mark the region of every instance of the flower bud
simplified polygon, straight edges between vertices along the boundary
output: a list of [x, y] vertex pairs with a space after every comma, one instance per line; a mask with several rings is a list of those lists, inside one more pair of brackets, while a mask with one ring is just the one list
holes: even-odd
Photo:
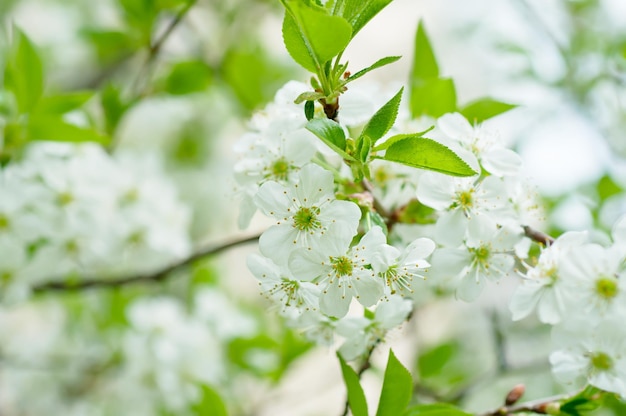
[[525, 391], [525, 386], [522, 384], [517, 384], [507, 395], [505, 401], [505, 405], [508, 406], [512, 405], [518, 402], [519, 400], [523, 395]]

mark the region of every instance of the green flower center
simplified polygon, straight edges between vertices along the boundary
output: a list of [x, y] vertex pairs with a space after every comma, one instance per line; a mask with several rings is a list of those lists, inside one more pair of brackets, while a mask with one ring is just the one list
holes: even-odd
[[58, 203], [62, 206], [66, 206], [73, 202], [74, 200], [74, 195], [69, 192], [63, 192], [59, 194], [58, 193], [57, 199]]
[[477, 248], [473, 248], [469, 250], [473, 255], [475, 261], [480, 264], [484, 266], [488, 264], [489, 259], [491, 255], [491, 249], [489, 245], [484, 245]]
[[333, 269], [338, 276], [342, 276], [351, 275], [353, 271], [353, 265], [352, 261], [348, 258], [344, 256], [340, 257], [331, 257], [331, 264]]
[[590, 357], [591, 361], [591, 366], [595, 369], [601, 371], [605, 371], [610, 370], [613, 366], [613, 361], [611, 357], [607, 354], [602, 352], [598, 352], [596, 353], [592, 353]]
[[596, 280], [596, 290], [598, 295], [604, 299], [609, 300], [617, 296], [619, 290], [616, 279], [609, 277], [601, 277]]
[[10, 223], [8, 217], [3, 214], [0, 214], [0, 230], [7, 229], [8, 229]]
[[550, 280], [551, 284], [555, 284], [558, 279], [558, 272], [556, 267], [553, 267], [545, 271], [545, 277]]
[[275, 161], [271, 168], [272, 176], [278, 179], [286, 180], [288, 175], [290, 166], [288, 162], [283, 158], [278, 159], [280, 160]]
[[474, 191], [473, 188], [469, 190], [461, 192], [457, 194], [457, 198], [456, 205], [460, 207], [461, 209], [466, 210], [467, 210], [472, 207], [473, 203], [473, 195]]
[[127, 191], [121, 198], [121, 203], [122, 205], [131, 204], [137, 201], [139, 197], [139, 193], [137, 189], [136, 188], [132, 188]]
[[309, 231], [317, 229], [321, 227], [321, 222], [317, 218], [320, 212], [320, 209], [316, 207], [302, 207], [294, 214], [293, 219], [294, 227], [301, 231]]

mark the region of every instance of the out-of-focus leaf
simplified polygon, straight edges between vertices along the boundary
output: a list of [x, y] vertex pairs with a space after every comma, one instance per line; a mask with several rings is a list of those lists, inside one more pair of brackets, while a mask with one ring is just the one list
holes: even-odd
[[10, 55], [5, 67], [4, 78], [4, 87], [14, 94], [19, 113], [27, 113], [33, 110], [42, 96], [44, 85], [44, 78], [42, 62], [40, 57], [34, 46], [27, 36], [15, 26], [13, 29], [13, 43], [10, 51]]
[[29, 119], [28, 126], [28, 139], [31, 141], [41, 141], [80, 142], [95, 142], [105, 144], [109, 142], [109, 137], [103, 135], [93, 129], [89, 128], [80, 127], [65, 121], [62, 117], [53, 115], [34, 115]]
[[102, 90], [100, 98], [101, 103], [105, 118], [105, 130], [108, 134], [112, 135], [123, 115], [132, 104], [122, 101], [120, 90], [112, 84], [109, 84]]
[[623, 192], [623, 189], [609, 176], [605, 174], [598, 182], [596, 186], [597, 193], [601, 201], [604, 201], [610, 197], [617, 194]]
[[456, 91], [454, 81], [450, 78], [431, 78], [420, 82], [415, 80], [412, 86], [411, 93], [410, 107], [413, 117], [418, 117], [424, 115], [428, 115], [434, 117], [438, 117], [446, 113], [452, 112], [456, 111]]
[[109, 64], [117, 61], [131, 54], [141, 46], [140, 42], [129, 32], [110, 30], [85, 29], [81, 31], [82, 35], [93, 47], [99, 62], [105, 64]]
[[395, 356], [392, 350], [390, 350], [387, 365], [385, 372], [381, 394], [376, 416], [396, 416], [401, 415], [406, 408], [410, 401], [413, 387], [411, 374], [400, 362]]
[[192, 406], [192, 411], [194, 415], [199, 416], [211, 415], [212, 416], [228, 416], [226, 405], [216, 390], [207, 385], [203, 385], [200, 387], [201, 393], [201, 398], [196, 404]]
[[488, 119], [496, 116], [517, 107], [516, 105], [501, 102], [491, 98], [485, 97], [469, 103], [460, 109], [460, 113], [471, 123], [480, 123]]
[[459, 345], [455, 342], [451, 342], [438, 345], [422, 354], [418, 358], [418, 370], [421, 378], [428, 378], [440, 373], [442, 369], [450, 360], [453, 357], [459, 352]]
[[342, 17], [329, 15], [325, 8], [293, 0], [281, 0], [286, 9], [282, 28], [284, 43], [289, 53], [296, 62], [310, 72], [317, 73], [326, 62], [343, 51], [350, 41], [353, 29], [348, 21]]
[[205, 62], [198, 60], [177, 62], [171, 69], [165, 81], [164, 88], [166, 92], [176, 95], [181, 95], [203, 91], [211, 84], [212, 78], [212, 70]]
[[37, 112], [45, 114], [63, 114], [79, 108], [89, 100], [94, 94], [92, 91], [78, 91], [76, 92], [64, 93], [56, 95], [44, 96], [40, 101], [37, 107]]
[[353, 415], [356, 416], [368, 416], [368, 409], [366, 399], [362, 387], [361, 388], [359, 377], [353, 369], [345, 361], [338, 353], [337, 355], [340, 361], [343, 378], [347, 389], [348, 402]]
[[420, 20], [416, 34], [414, 48], [414, 54], [413, 65], [410, 84], [413, 85], [416, 80], [421, 81], [432, 78], [439, 78], [439, 68], [435, 57], [434, 52], [422, 21]]
[[292, 76], [293, 68], [289, 66], [281, 64], [267, 55], [262, 48], [254, 44], [239, 46], [230, 50], [226, 55], [221, 66], [221, 75], [237, 97], [239, 102], [248, 110], [252, 110], [269, 101], [273, 96], [276, 90]]

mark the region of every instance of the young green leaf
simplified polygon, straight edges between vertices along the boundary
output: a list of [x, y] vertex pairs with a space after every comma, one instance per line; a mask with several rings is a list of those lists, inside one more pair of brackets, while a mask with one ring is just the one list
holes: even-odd
[[453, 80], [449, 78], [432, 78], [419, 82], [415, 81], [412, 86], [411, 93], [410, 106], [411, 114], [415, 117], [426, 115], [438, 117], [446, 113], [456, 111], [456, 92]]
[[349, 155], [345, 152], [346, 142], [345, 134], [341, 126], [337, 123], [326, 118], [317, 118], [309, 121], [305, 127], [319, 138], [336, 152], [344, 158], [349, 160], [356, 161], [353, 157]]
[[366, 399], [362, 388], [360, 384], [358, 375], [356, 373], [345, 361], [338, 353], [337, 355], [340, 362], [344, 381], [347, 389], [348, 401], [351, 411], [354, 416], [368, 416], [368, 411]]
[[165, 80], [164, 90], [167, 92], [174, 95], [181, 95], [204, 91], [210, 84], [213, 76], [212, 70], [206, 63], [201, 60], [191, 60], [187, 61], [177, 62], [171, 69]]
[[4, 88], [13, 92], [17, 103], [18, 111], [23, 114], [32, 111], [38, 102], [42, 94], [44, 86], [44, 79], [42, 63], [40, 58], [34, 46], [26, 35], [14, 26], [13, 35], [14, 33], [12, 50], [6, 65], [4, 75]]
[[92, 91], [78, 91], [73, 92], [47, 96], [42, 97], [37, 106], [36, 112], [40, 114], [63, 114], [79, 108], [89, 100], [94, 94]]
[[324, 8], [311, 6], [292, 0], [281, 0], [286, 10], [282, 29], [285, 46], [292, 57], [297, 63], [309, 71], [317, 74], [324, 64], [344, 50], [350, 41], [352, 33], [352, 27], [345, 19], [339, 16], [331, 16]]
[[393, 0], [336, 0], [331, 7], [331, 14], [345, 18], [349, 22], [352, 27], [352, 38], [377, 14]]
[[316, 101], [324, 97], [324, 94], [317, 92], [311, 91], [307, 91], [302, 93], [294, 100], [295, 105], [296, 104], [300, 104], [305, 101]]
[[306, 119], [310, 121], [314, 118], [315, 108], [314, 101], [306, 101], [305, 105], [304, 106], [304, 110]]
[[370, 137], [366, 135], [361, 137], [357, 141], [357, 153], [359, 159], [362, 163], [366, 163], [371, 150], [372, 145]]
[[422, 21], [419, 21], [415, 39], [413, 65], [410, 83], [412, 86], [416, 80], [421, 81], [426, 79], [439, 77], [439, 70], [435, 55]]
[[359, 78], [373, 70], [379, 68], [397, 61], [402, 57], [400, 56], [388, 56], [380, 59], [370, 66], [361, 70], [354, 74], [350, 76], [347, 80], [347, 82], [351, 82]]
[[366, 124], [361, 133], [360, 137], [366, 136], [370, 138], [373, 144], [385, 135], [393, 125], [396, 119], [403, 92], [403, 88], [401, 88], [398, 93], [379, 109]]
[[202, 385], [200, 388], [201, 394], [199, 402], [192, 406], [192, 408], [196, 413], [194, 414], [201, 415], [224, 416], [228, 415], [226, 407], [223, 401], [217, 392], [212, 388], [206, 385]]
[[390, 350], [387, 365], [385, 372], [381, 394], [376, 416], [396, 416], [401, 415], [409, 403], [412, 395], [413, 384], [411, 374], [400, 362], [395, 356], [392, 350]]
[[109, 138], [99, 133], [93, 129], [80, 127], [66, 122], [62, 117], [54, 115], [34, 115], [29, 119], [28, 126], [28, 139], [32, 141], [48, 141], [71, 142], [95, 142], [104, 144], [108, 143]]
[[471, 102], [464, 106], [459, 112], [471, 123], [480, 123], [487, 119], [491, 118], [517, 107], [516, 105], [501, 102], [488, 97], [486, 97]]
[[433, 140], [421, 137], [413, 137], [409, 137], [395, 142], [387, 149], [384, 158], [386, 160], [403, 164], [412, 167], [430, 170], [454, 176], [472, 176], [478, 173], [473, 170], [457, 155], [447, 147]]
[[378, 151], [386, 149], [396, 142], [403, 140], [407, 138], [416, 138], [423, 137], [427, 133], [434, 129], [435, 126], [431, 126], [431, 127], [423, 131], [415, 133], [407, 134], [401, 134], [395, 135], [389, 138], [379, 145], [374, 147], [372, 150], [374, 151]]
[[408, 409], [402, 416], [470, 416], [472, 415], [463, 411], [457, 407], [446, 403], [436, 403], [434, 404], [417, 405]]

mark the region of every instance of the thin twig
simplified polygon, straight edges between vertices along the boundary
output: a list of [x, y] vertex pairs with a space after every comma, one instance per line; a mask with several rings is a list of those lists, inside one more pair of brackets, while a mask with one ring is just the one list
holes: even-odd
[[187, 4], [182, 8], [180, 10], [172, 20], [162, 34], [150, 44], [147, 58], [140, 71], [135, 82], [134, 88], [139, 96], [143, 95], [140, 84], [148, 75], [154, 62], [158, 56], [164, 44], [174, 30], [182, 21], [191, 8], [194, 6], [197, 0], [188, 0]]
[[532, 412], [538, 414], [547, 414], [548, 408], [551, 404], [567, 399], [577, 394], [578, 392], [573, 394], [571, 393], [557, 395], [549, 397], [509, 406], [503, 406], [497, 409], [480, 414], [479, 416], [505, 416], [512, 415], [516, 413], [527, 412]]
[[534, 229], [529, 226], [523, 226], [524, 232], [527, 237], [536, 242], [541, 244], [546, 247], [551, 245], [555, 242], [554, 238], [540, 231]]
[[102, 288], [110, 288], [123, 286], [131, 284], [140, 283], [158, 282], [166, 279], [173, 272], [185, 268], [198, 260], [208, 256], [218, 254], [229, 249], [242, 245], [257, 242], [260, 235], [253, 236], [236, 239], [216, 245], [212, 245], [196, 252], [190, 256], [178, 262], [152, 273], [130, 276], [117, 279], [108, 279], [100, 277], [81, 279], [75, 282], [54, 281], [38, 284], [33, 287], [33, 292], [64, 291], [71, 291]]

